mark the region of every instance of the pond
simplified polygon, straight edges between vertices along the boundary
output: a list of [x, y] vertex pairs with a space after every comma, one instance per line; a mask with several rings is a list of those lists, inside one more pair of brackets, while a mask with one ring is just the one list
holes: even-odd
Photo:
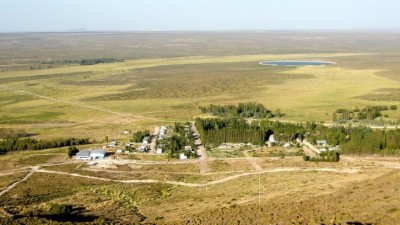
[[336, 64], [334, 62], [316, 61], [295, 61], [287, 60], [283, 60], [281, 61], [264, 61], [260, 62], [261, 65], [274, 66], [290, 66], [294, 67], [303, 66], [327, 66]]

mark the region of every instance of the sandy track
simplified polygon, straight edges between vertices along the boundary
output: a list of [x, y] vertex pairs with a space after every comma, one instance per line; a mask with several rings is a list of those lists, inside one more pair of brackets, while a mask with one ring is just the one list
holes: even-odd
[[254, 169], [254, 170], [258, 171], [261, 171], [262, 169], [262, 168], [254, 159], [254, 158], [249, 156], [248, 153], [251, 150], [248, 150], [243, 152], [246, 157], [245, 159], [250, 163], [248, 164], [251, 164]]
[[15, 187], [19, 184], [27, 180], [34, 172], [34, 170], [31, 170], [22, 180], [15, 182], [10, 185], [2, 191], [0, 192], [0, 196], [4, 195], [6, 193]]

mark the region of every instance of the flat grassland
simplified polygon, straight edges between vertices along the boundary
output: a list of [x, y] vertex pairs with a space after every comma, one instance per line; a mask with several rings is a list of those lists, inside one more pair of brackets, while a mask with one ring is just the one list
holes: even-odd
[[[282, 120], [297, 122], [313, 121], [331, 123], [332, 113], [339, 108], [362, 108], [369, 105], [400, 105], [400, 33], [310, 33], [262, 32], [258, 33], [132, 33], [6, 34], [0, 36], [0, 127], [22, 129], [39, 139], [75, 137], [88, 137], [101, 142], [105, 137], [126, 141], [131, 135], [121, 135], [124, 129], [134, 130], [152, 129], [156, 126], [172, 124], [176, 121], [187, 121], [202, 115], [198, 107], [210, 104], [236, 104], [240, 102], [259, 102], [273, 111], [278, 108], [286, 115]], [[15, 152], [0, 157], [0, 207], [10, 213], [19, 215], [19, 222], [46, 223], [55, 218], [39, 217], [54, 203], [73, 204], [84, 215], [71, 222], [102, 222], [102, 218], [123, 223], [196, 224], [237, 224], [239, 220], [244, 224], [329, 224], [351, 222], [386, 224], [398, 224], [400, 220], [400, 195], [398, 186], [400, 162], [396, 159], [359, 158], [345, 157], [338, 163], [306, 163], [299, 156], [282, 159], [267, 157], [254, 158], [235, 153], [234, 157], [225, 158], [226, 153], [214, 153], [206, 163], [211, 171], [201, 175], [199, 162], [193, 159], [183, 163], [154, 156], [139, 156], [123, 164], [110, 160], [95, 166], [65, 158], [66, 148], [36, 151]], [[260, 60], [331, 60], [336, 65], [324, 67], [272, 67], [259, 65]], [[83, 66], [75, 63], [81, 59], [108, 58], [125, 58], [123, 62]], [[387, 120], [399, 121], [400, 109], [383, 112], [388, 115]], [[6, 213], [0, 211], [0, 217], [7, 217]], [[4, 219], [5, 223], [11, 223], [12, 219]]]

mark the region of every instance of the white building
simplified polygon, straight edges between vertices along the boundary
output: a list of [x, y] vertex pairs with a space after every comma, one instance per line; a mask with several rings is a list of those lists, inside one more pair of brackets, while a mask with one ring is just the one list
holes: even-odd
[[156, 150], [156, 154], [162, 154], [163, 153], [163, 149], [159, 148], [157, 149]]
[[101, 159], [105, 158], [106, 152], [105, 150], [101, 149], [99, 150], [86, 150], [80, 151], [76, 154], [75, 158], [81, 160], [90, 160]]
[[102, 149], [98, 150], [92, 150], [90, 151], [90, 155], [91, 159], [104, 159], [106, 154], [106, 151]]
[[180, 153], [179, 158], [181, 160], [186, 160], [187, 158], [187, 157], [184, 153]]

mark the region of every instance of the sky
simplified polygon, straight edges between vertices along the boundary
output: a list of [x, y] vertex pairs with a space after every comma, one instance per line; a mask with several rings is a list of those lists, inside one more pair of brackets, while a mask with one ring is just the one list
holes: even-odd
[[400, 0], [0, 0], [0, 32], [27, 32], [68, 31], [80, 29], [85, 29], [89, 31], [202, 31], [225, 30], [321, 30], [400, 29]]

